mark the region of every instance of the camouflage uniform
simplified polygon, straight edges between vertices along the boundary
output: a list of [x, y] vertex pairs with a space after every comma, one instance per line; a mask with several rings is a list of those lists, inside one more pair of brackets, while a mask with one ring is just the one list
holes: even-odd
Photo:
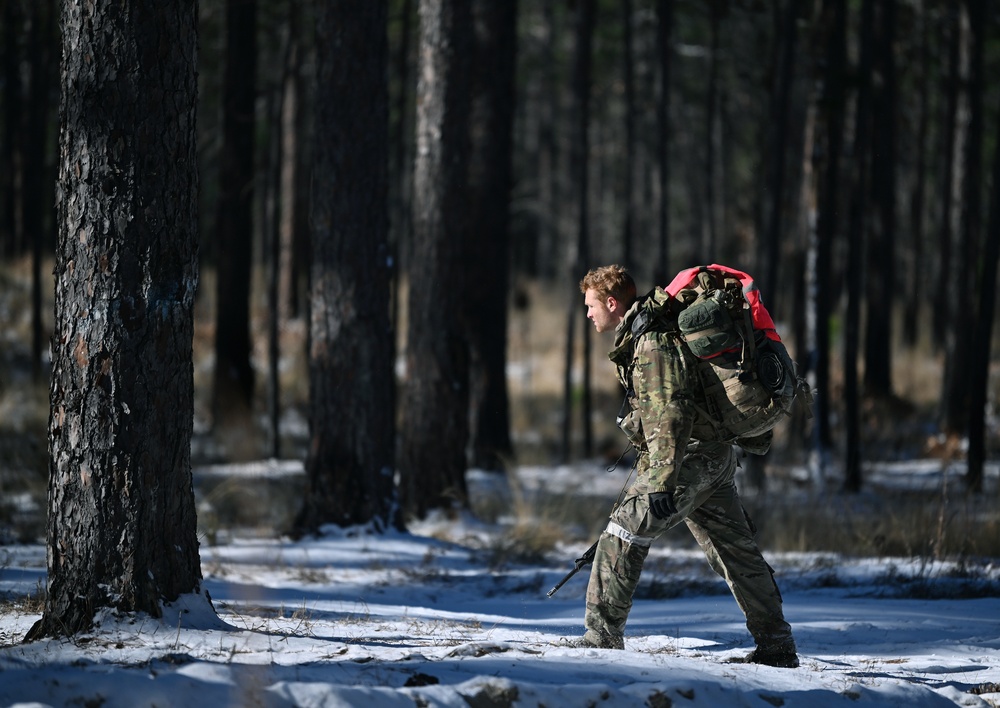
[[[651, 543], [669, 529], [684, 521], [700, 545], [713, 569], [725, 579], [743, 613], [760, 652], [796, 652], [790, 627], [783, 618], [781, 597], [771, 570], [754, 542], [754, 532], [734, 486], [736, 455], [730, 442], [720, 442], [712, 421], [706, 419], [695, 363], [670, 321], [633, 338], [633, 322], [651, 303], [641, 299], [634, 304], [616, 330], [616, 348], [609, 354], [629, 395], [630, 410], [619, 423], [639, 451], [636, 480], [612, 514], [608, 525], [599, 540], [587, 592], [584, 644], [620, 648], [634, 592]], [[648, 493], [672, 491], [677, 513], [661, 521], [649, 512]], [[748, 447], [766, 450], [769, 434], [762, 440], [745, 441]], [[662, 306], [664, 295], [658, 289], [656, 297]]]

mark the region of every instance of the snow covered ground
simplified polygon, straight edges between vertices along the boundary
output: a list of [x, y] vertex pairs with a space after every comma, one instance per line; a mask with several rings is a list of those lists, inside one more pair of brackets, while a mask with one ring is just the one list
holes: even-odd
[[[650, 557], [661, 592], [647, 591], [637, 600], [628, 626], [625, 651], [572, 648], [563, 640], [581, 635], [586, 571], [573, 578], [551, 599], [545, 594], [569, 569], [586, 544], [561, 548], [547, 563], [490, 566], [489, 540], [503, 530], [473, 522], [437, 520], [414, 526], [405, 534], [376, 535], [332, 529], [324, 537], [300, 541], [225, 534], [201, 549], [205, 584], [218, 616], [203, 596], [188, 596], [166, 609], [164, 618], [102, 616], [93, 633], [70, 640], [18, 643], [38, 616], [13, 603], [0, 616], [0, 704], [66, 706], [212, 706], [638, 706], [663, 707], [1000, 706], [1000, 561], [984, 559], [956, 566], [913, 559], [852, 559], [829, 553], [767, 554], [777, 573], [800, 650], [801, 668], [784, 669], [730, 662], [745, 655], [752, 646], [736, 604], [696, 550], [656, 547]], [[0, 598], [31, 594], [45, 583], [43, 546], [0, 546]]]

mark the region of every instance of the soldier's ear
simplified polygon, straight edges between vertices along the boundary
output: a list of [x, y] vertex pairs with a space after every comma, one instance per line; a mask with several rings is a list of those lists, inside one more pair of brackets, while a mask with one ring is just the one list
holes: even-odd
[[608, 296], [606, 300], [606, 305], [609, 312], [614, 312], [618, 305], [618, 300], [612, 296]]

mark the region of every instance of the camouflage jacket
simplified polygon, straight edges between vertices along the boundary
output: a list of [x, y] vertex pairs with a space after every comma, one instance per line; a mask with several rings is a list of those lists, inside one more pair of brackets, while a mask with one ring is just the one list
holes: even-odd
[[[676, 326], [676, 315], [671, 315], [667, 303], [669, 296], [658, 287], [653, 293], [636, 301], [616, 328], [615, 347], [608, 356], [617, 368], [619, 379], [627, 393], [628, 411], [619, 417], [619, 425], [640, 452], [647, 455], [648, 481], [651, 491], [666, 491], [676, 486], [679, 480], [679, 471], [689, 440], [700, 432], [711, 432], [703, 425], [697, 425], [698, 413], [696, 402], [699, 392], [697, 376]], [[655, 319], [655, 326], [648, 325]]]

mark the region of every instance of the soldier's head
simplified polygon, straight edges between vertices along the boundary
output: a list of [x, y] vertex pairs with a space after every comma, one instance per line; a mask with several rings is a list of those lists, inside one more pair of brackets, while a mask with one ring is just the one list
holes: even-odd
[[580, 281], [580, 290], [584, 294], [587, 311], [587, 317], [593, 321], [597, 332], [611, 331], [617, 326], [636, 299], [636, 287], [634, 281], [625, 268], [619, 265], [609, 265], [593, 269]]

